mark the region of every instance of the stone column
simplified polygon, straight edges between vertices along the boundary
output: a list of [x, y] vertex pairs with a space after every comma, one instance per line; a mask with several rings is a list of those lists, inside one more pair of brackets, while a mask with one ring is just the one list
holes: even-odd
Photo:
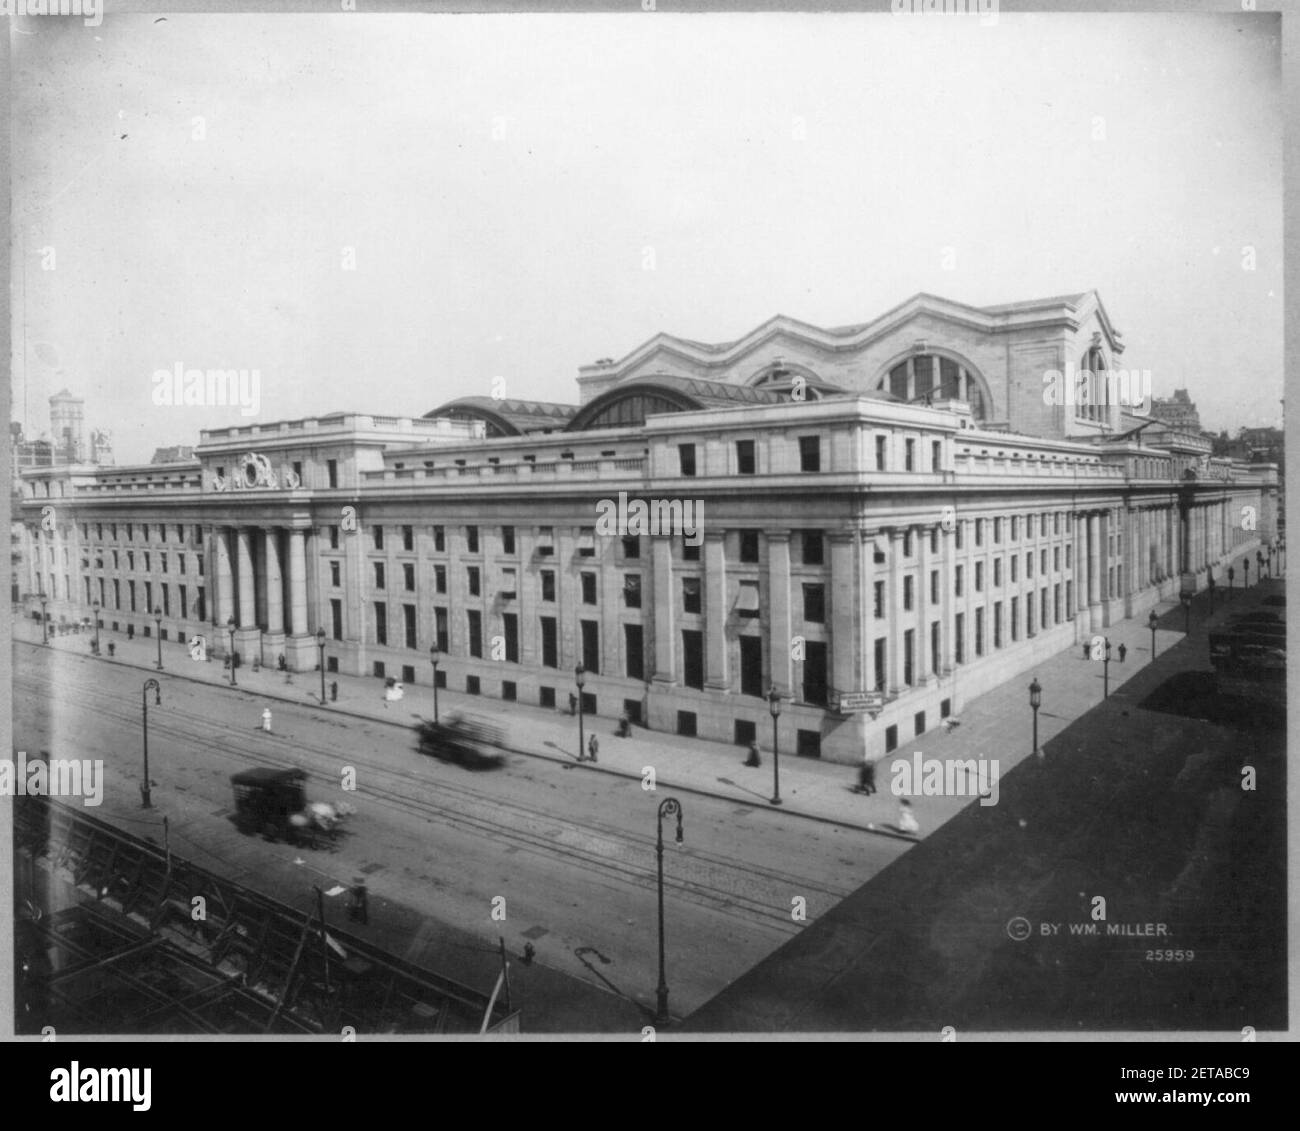
[[904, 568], [902, 549], [904, 531], [895, 528], [888, 531], [889, 541], [887, 597], [886, 611], [888, 644], [886, 662], [888, 670], [887, 689], [892, 694], [898, 694], [903, 685], [902, 680], [902, 635], [903, 627], [902, 576]]
[[1087, 552], [1086, 573], [1087, 578], [1086, 603], [1088, 607], [1097, 605], [1100, 599], [1101, 543], [1101, 525], [1099, 515], [1095, 513], [1089, 513], [1085, 517], [1082, 525], [1086, 532], [1086, 548]]
[[724, 532], [711, 530], [705, 533], [704, 545], [705, 655], [705, 687], [715, 690], [727, 690], [729, 686], [727, 655], [726, 622], [728, 614]]
[[771, 681], [784, 695], [792, 690], [790, 561], [790, 544], [791, 536], [789, 531], [771, 531], [766, 534], [768, 557], [767, 585], [769, 596], [769, 628]]
[[929, 545], [929, 529], [920, 526], [917, 530], [917, 556], [918, 570], [916, 590], [916, 646], [914, 651], [915, 683], [916, 687], [925, 687], [930, 683], [929, 656], [929, 568], [930, 564]]
[[284, 630], [283, 607], [283, 580], [281, 568], [278, 528], [270, 527], [264, 530], [265, 556], [265, 570], [267, 625], [268, 632], [274, 634], [282, 634]]
[[249, 538], [250, 534], [249, 527], [236, 527], [237, 566], [238, 570], [238, 628], [244, 629], [256, 626], [255, 599], [255, 578]]
[[654, 600], [654, 663], [653, 682], [671, 685], [676, 682], [675, 667], [676, 640], [675, 631], [675, 591], [673, 583], [672, 552], [671, 542], [669, 536], [658, 536], [651, 539]]
[[232, 567], [227, 528], [217, 526], [212, 528], [212, 534], [215, 553], [215, 568], [212, 580], [214, 591], [211, 596], [218, 630], [224, 633], [234, 614]]
[[856, 648], [854, 633], [856, 613], [855, 596], [858, 574], [856, 553], [860, 540], [856, 532], [834, 532], [829, 535], [830, 549], [830, 614], [828, 618], [831, 630], [829, 676], [830, 685], [838, 692], [849, 692], [858, 690], [854, 659]]
[[306, 587], [305, 531], [301, 529], [291, 529], [289, 535], [290, 611], [290, 630], [293, 635], [301, 636], [309, 633]]

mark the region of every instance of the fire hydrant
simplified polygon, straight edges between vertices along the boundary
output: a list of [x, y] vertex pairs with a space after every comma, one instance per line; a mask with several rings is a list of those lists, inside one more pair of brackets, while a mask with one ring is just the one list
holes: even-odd
[[271, 732], [272, 713], [269, 707], [262, 712], [262, 729], [266, 732]]

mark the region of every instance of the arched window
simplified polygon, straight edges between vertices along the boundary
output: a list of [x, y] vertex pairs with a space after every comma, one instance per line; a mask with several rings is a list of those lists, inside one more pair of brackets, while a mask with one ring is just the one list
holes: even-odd
[[1085, 352], [1081, 359], [1077, 379], [1075, 414], [1078, 419], [1101, 423], [1108, 419], [1107, 407], [1108, 391], [1106, 377], [1107, 367], [1101, 348], [1094, 345]]
[[970, 407], [973, 419], [984, 420], [988, 409], [983, 395], [980, 380], [956, 361], [939, 355], [922, 353], [912, 356], [894, 366], [879, 385], [903, 402], [926, 403], [932, 400], [964, 400]]

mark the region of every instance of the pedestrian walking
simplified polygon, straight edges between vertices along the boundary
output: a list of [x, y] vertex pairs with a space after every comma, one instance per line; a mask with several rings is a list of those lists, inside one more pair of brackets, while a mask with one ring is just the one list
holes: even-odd
[[568, 697], [569, 707], [569, 712], [571, 717], [576, 715], [577, 711], [577, 698], [575, 694], [571, 692]]
[[271, 732], [272, 712], [268, 706], [262, 713], [262, 730], [266, 732]]
[[598, 760], [598, 755], [599, 743], [596, 735], [592, 734], [589, 739], [588, 745], [589, 759], [595, 764]]
[[115, 655], [115, 642], [110, 641], [107, 646], [110, 658], [113, 658]]
[[751, 741], [748, 754], [745, 765], [749, 767], [759, 767], [761, 763], [759, 748], [756, 741]]
[[900, 802], [899, 827], [903, 832], [913, 835], [918, 835], [920, 830], [919, 825], [908, 798], [902, 798]]
[[620, 716], [617, 733], [619, 737], [629, 737], [631, 728], [630, 718], [625, 710]]
[[1082, 657], [1086, 660], [1090, 659], [1090, 645], [1088, 641], [1084, 641], [1082, 644], [1082, 650], [1083, 654]]
[[864, 762], [859, 771], [859, 779], [858, 790], [867, 795], [874, 794], [877, 790], [875, 782], [875, 763], [869, 760]]
[[1125, 661], [1127, 649], [1125, 644], [1121, 643], [1118, 647], [1118, 656], [1121, 663]]

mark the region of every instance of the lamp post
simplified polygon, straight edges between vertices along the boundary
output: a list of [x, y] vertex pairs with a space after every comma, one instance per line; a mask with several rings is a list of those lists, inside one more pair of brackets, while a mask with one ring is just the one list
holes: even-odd
[[1242, 561], [1243, 569], [1243, 589], [1249, 589], [1249, 572], [1250, 562], [1248, 557], [1244, 557]]
[[768, 695], [769, 708], [773, 724], [773, 756], [774, 778], [774, 793], [769, 804], [778, 805], [782, 804], [779, 788], [779, 757], [778, 734], [778, 721], [781, 711], [780, 695], [774, 685], [770, 689]]
[[1216, 588], [1216, 581], [1211, 571], [1207, 578], [1207, 584], [1210, 600], [1210, 614], [1212, 617], [1214, 610], [1214, 603]]
[[40, 600], [42, 613], [41, 617], [43, 637], [42, 641], [43, 645], [48, 645], [48, 639], [47, 616], [46, 610], [48, 598], [42, 593]]
[[441, 654], [436, 643], [430, 649], [431, 662], [433, 670], [433, 691], [435, 724], [439, 723], [438, 686], [438, 676]]
[[1256, 552], [1257, 572], [1257, 583], [1263, 580], [1264, 572], [1264, 556], [1261, 550]]
[[1184, 608], [1185, 614], [1185, 634], [1190, 634], [1190, 612], [1192, 604], [1192, 594], [1187, 591], [1183, 591], [1180, 595], [1180, 600]]
[[575, 668], [575, 681], [578, 691], [577, 699], [579, 734], [579, 740], [578, 761], [585, 760], [584, 731], [583, 690], [585, 683], [585, 669], [582, 663], [578, 663]]
[[1103, 664], [1103, 675], [1104, 699], [1108, 699], [1108, 669], [1111, 656], [1111, 644], [1108, 637], [1104, 641]]
[[100, 610], [100, 605], [97, 601], [91, 604], [95, 623], [94, 653], [97, 657], [100, 653], [100, 636], [99, 634], [100, 620], [99, 614]]
[[669, 797], [663, 800], [658, 807], [657, 832], [658, 896], [659, 926], [658, 938], [659, 946], [659, 975], [655, 1021], [657, 1025], [669, 1024], [668, 1003], [669, 990], [665, 975], [664, 913], [663, 857], [664, 849], [662, 822], [665, 816], [677, 816], [676, 839], [678, 845], [683, 844], [683, 817], [681, 804], [677, 799]]
[[143, 777], [140, 788], [142, 797], [142, 808], [151, 808], [151, 796], [148, 760], [148, 691], [153, 690], [155, 694], [155, 705], [160, 705], [161, 701], [159, 680], [151, 677], [144, 682], [142, 689], [142, 727], [143, 749]]
[[326, 644], [326, 633], [322, 625], [315, 634], [318, 648], [318, 665], [320, 673], [320, 698], [322, 707], [326, 704], [324, 649]]
[[1230, 587], [1230, 599], [1232, 594], [1235, 572], [1233, 567], [1229, 566], [1227, 571]]
[[237, 685], [236, 666], [235, 643], [234, 643], [236, 627], [234, 617], [228, 619], [227, 625], [230, 643], [230, 653], [231, 683], [232, 687]]
[[1156, 633], [1158, 622], [1157, 615], [1153, 609], [1148, 616], [1148, 626], [1151, 632], [1152, 642], [1151, 655], [1153, 660], [1156, 655]]
[[1030, 694], [1030, 704], [1033, 716], [1033, 754], [1038, 754], [1038, 713], [1041, 703], [1041, 686], [1035, 677], [1028, 689]]
[[156, 670], [163, 670], [160, 627], [161, 625], [162, 613], [160, 608], [156, 608], [153, 612], [153, 618], [155, 621], [155, 633], [157, 648]]

